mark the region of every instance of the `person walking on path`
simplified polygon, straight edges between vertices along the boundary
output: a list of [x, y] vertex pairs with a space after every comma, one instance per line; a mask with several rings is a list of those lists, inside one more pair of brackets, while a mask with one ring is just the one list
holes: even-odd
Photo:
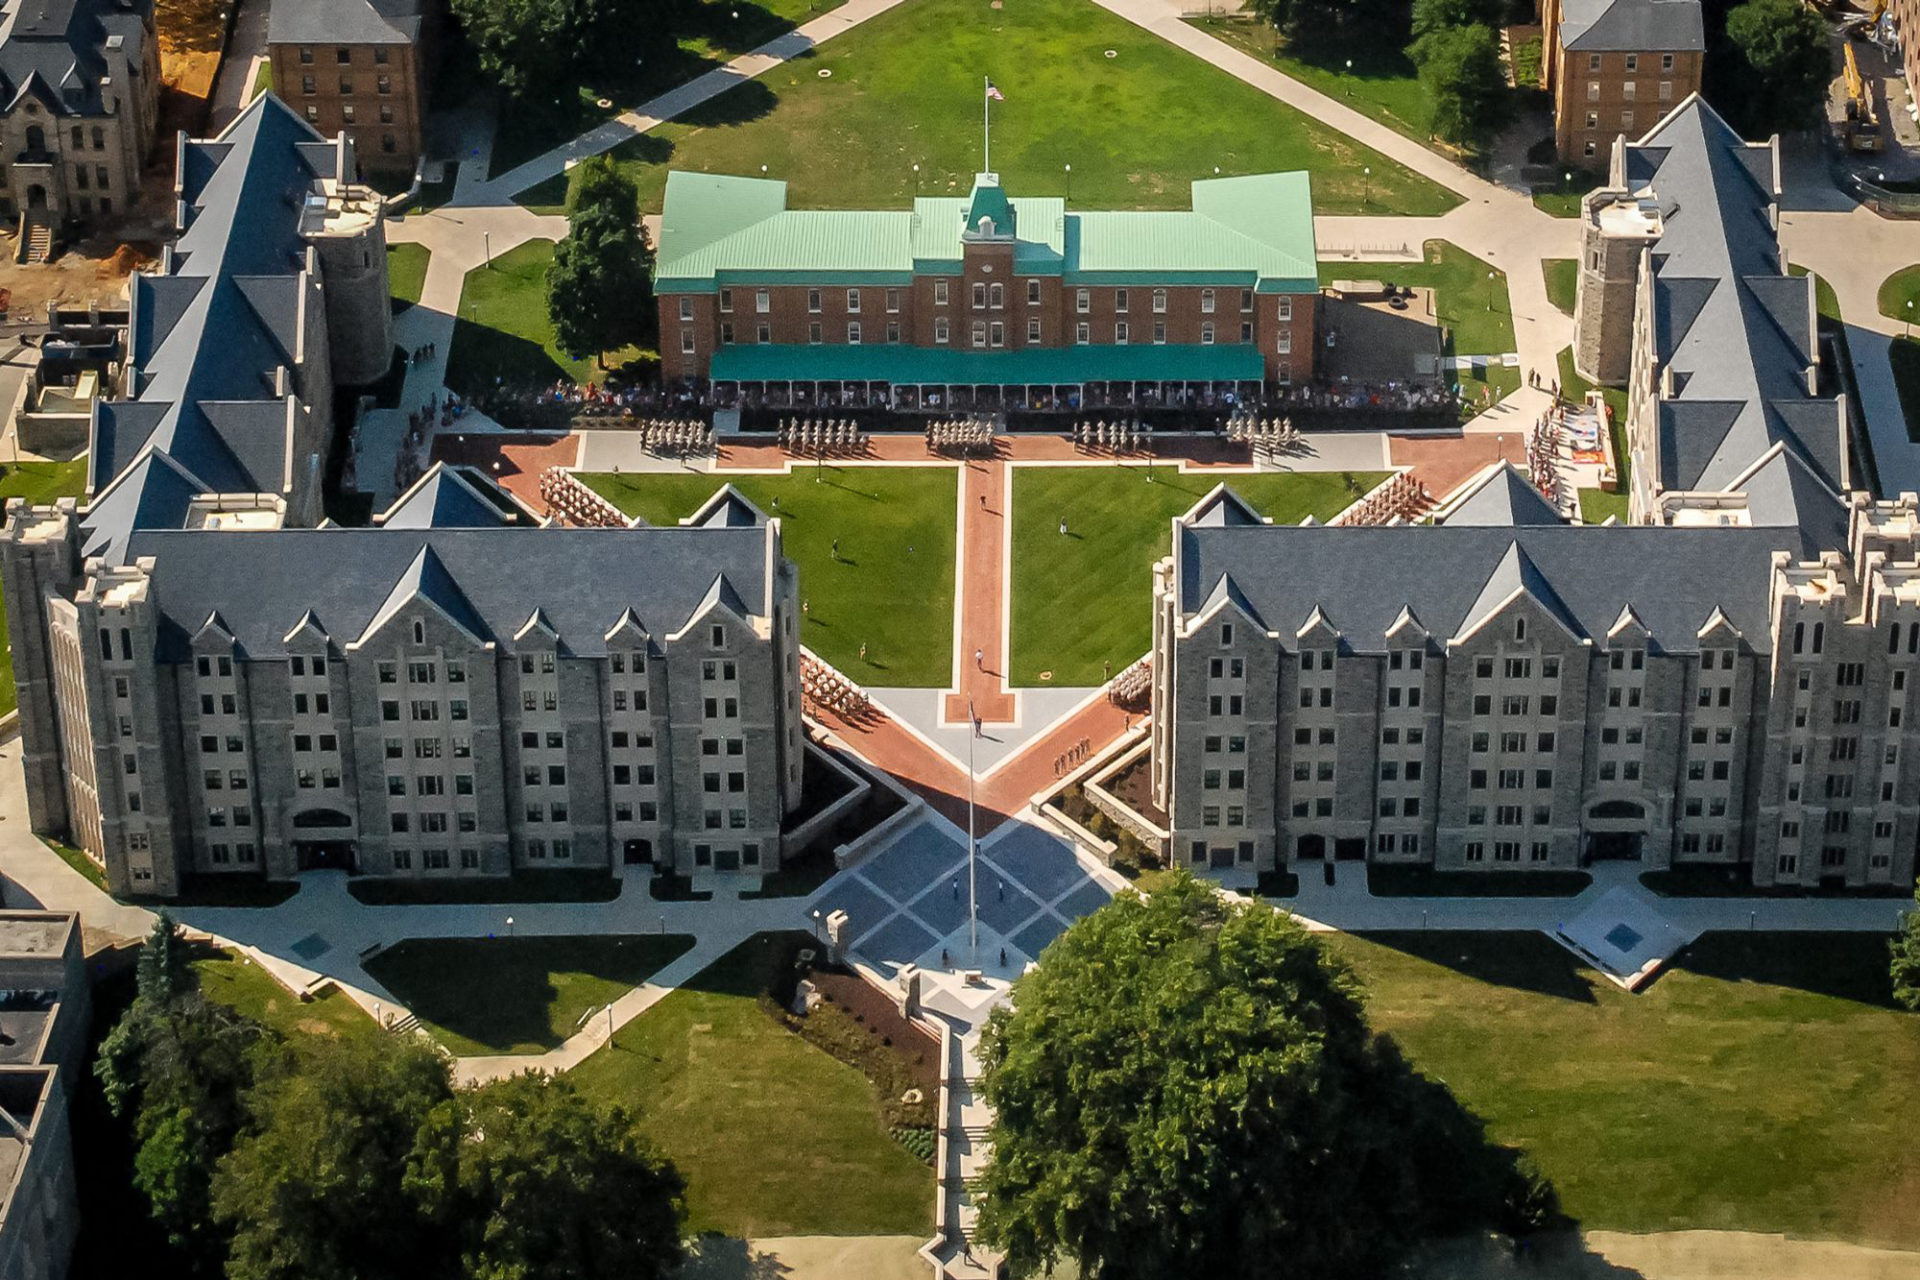
[[985, 670], [983, 665], [984, 657], [983, 649], [977, 647], [975, 652], [976, 666], [977, 670]]
[[1059, 532], [1062, 536], [1066, 536], [1068, 532], [1068, 523], [1065, 517], [1062, 517], [1059, 523]]

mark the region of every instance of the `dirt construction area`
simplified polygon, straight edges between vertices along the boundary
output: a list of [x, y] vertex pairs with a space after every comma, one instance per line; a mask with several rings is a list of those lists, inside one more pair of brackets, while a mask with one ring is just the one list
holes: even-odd
[[109, 236], [98, 237], [70, 246], [52, 262], [34, 265], [16, 264], [13, 252], [16, 236], [0, 236], [0, 288], [12, 292], [8, 318], [16, 323], [43, 321], [47, 302], [56, 302], [68, 307], [83, 306], [95, 301], [104, 307], [118, 307], [124, 304], [127, 279], [133, 270], [151, 263], [157, 256], [158, 246], [121, 244]]
[[239, 0], [157, 0], [155, 11], [161, 70], [160, 117], [156, 160], [170, 161], [172, 146], [169, 140], [182, 128], [195, 137], [204, 133], [212, 93], [230, 28], [230, 13]]

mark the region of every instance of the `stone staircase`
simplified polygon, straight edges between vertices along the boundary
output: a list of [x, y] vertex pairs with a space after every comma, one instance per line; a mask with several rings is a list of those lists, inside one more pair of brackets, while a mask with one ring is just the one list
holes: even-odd
[[943, 1237], [936, 1255], [942, 1280], [991, 1280], [998, 1272], [999, 1258], [989, 1251], [972, 1246], [978, 1212], [971, 1195], [990, 1153], [991, 1110], [978, 1094], [977, 1033], [953, 1040], [948, 1081], [943, 1085], [938, 1190]]
[[51, 224], [43, 218], [35, 218], [30, 215], [23, 215], [22, 261], [31, 264], [44, 263], [52, 258], [54, 245]]

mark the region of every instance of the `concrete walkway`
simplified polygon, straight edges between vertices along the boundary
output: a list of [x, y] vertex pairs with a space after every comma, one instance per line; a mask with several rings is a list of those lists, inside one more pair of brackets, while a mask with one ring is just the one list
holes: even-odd
[[[457, 197], [462, 204], [509, 204], [517, 193], [564, 172], [571, 163], [608, 150], [756, 78], [790, 60], [806, 55], [819, 45], [898, 5], [904, 0], [850, 0], [846, 4], [657, 97], [489, 181], [468, 182], [464, 163]], [[486, 173], [486, 165], [477, 165], [477, 173]]]
[[267, 36], [270, 0], [241, 0], [231, 36], [224, 51], [211, 98], [208, 123], [210, 132], [216, 134], [225, 129], [251, 99], [257, 69], [267, 58]]

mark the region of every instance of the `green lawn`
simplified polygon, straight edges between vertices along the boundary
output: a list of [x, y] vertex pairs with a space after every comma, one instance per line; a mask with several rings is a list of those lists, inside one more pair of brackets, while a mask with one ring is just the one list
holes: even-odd
[[1628, 522], [1630, 502], [1627, 492], [1610, 492], [1597, 488], [1582, 488], [1577, 491], [1582, 521], [1591, 524], [1604, 523], [1609, 517], [1613, 517], [1623, 524]]
[[249, 101], [273, 90], [273, 79], [271, 61], [263, 59], [257, 69], [247, 96]]
[[[83, 457], [65, 462], [17, 462], [0, 466], [0, 501], [20, 496], [37, 505], [49, 504], [61, 496], [85, 496], [87, 462]], [[0, 716], [12, 711], [17, 707], [17, 691], [14, 680], [6, 628], [7, 624], [4, 599], [0, 596]]]
[[391, 296], [397, 304], [411, 305], [419, 303], [432, 252], [426, 246], [415, 243], [390, 244], [387, 251]]
[[1578, 259], [1544, 259], [1541, 264], [1549, 301], [1558, 309], [1569, 315], [1573, 314], [1576, 301], [1578, 270]]
[[1532, 191], [1532, 200], [1536, 207], [1554, 217], [1573, 218], [1581, 216], [1584, 197], [1604, 181], [1604, 175], [1579, 169], [1562, 170], [1561, 178], [1547, 186], [1535, 186]]
[[377, 1034], [378, 1028], [367, 1013], [342, 994], [332, 991], [308, 1001], [301, 1001], [249, 959], [230, 953], [224, 953], [192, 963], [201, 989], [209, 997], [290, 1037], [305, 1034], [342, 1035]]
[[1920, 1248], [1920, 1215], [1912, 1211], [1920, 1164], [1907, 1090], [1888, 1084], [1920, 1078], [1920, 1019], [1889, 1008], [1886, 941], [1882, 935], [1709, 935], [1684, 952], [1670, 970], [1636, 996], [1621, 992], [1542, 935], [1427, 934], [1329, 937], [1330, 949], [1349, 960], [1365, 983], [1373, 1022], [1396, 1037], [1421, 1069], [1444, 1082], [1488, 1122], [1494, 1139], [1526, 1148], [1557, 1187], [1567, 1212], [1585, 1228], [1645, 1232], [1699, 1228], [1762, 1231]]
[[1920, 264], [1903, 268], [1887, 277], [1878, 290], [1877, 301], [1880, 312], [1887, 317], [1908, 322], [1920, 319]]
[[618, 1032], [612, 1043], [572, 1070], [572, 1079], [583, 1089], [632, 1107], [644, 1132], [687, 1178], [688, 1233], [715, 1231], [737, 1236], [891, 1234], [924, 1234], [931, 1228], [933, 1171], [892, 1140], [883, 1125], [874, 1089], [862, 1075], [779, 1025], [760, 1004], [773, 956], [787, 951], [761, 934], [744, 943]]
[[1064, 195], [1083, 208], [1183, 208], [1196, 177], [1305, 169], [1313, 173], [1315, 208], [1322, 213], [1358, 212], [1369, 185], [1368, 212], [1439, 215], [1461, 202], [1452, 193], [1085, 0], [1027, 0], [996, 10], [972, 0], [911, 0], [799, 59], [615, 149], [631, 165], [647, 208], [657, 209], [668, 168], [771, 176], [787, 180], [796, 207], [898, 208], [917, 194], [965, 194], [981, 164], [982, 75], [990, 72], [1006, 101], [994, 104], [993, 165], [1013, 195]]
[[1542, 83], [1543, 69], [1543, 39], [1535, 36], [1512, 47], [1511, 54], [1514, 81], [1517, 87], [1525, 89], [1539, 89]]
[[[1152, 564], [1171, 550], [1171, 521], [1222, 481], [1277, 524], [1295, 524], [1310, 514], [1323, 522], [1384, 479], [1384, 472], [1337, 472], [1238, 474], [1180, 473], [1169, 466], [1156, 466], [1149, 481], [1145, 468], [1085, 467], [1016, 467], [1013, 485], [1012, 684], [1088, 687], [1101, 683], [1107, 662], [1116, 673], [1146, 652], [1151, 638], [1150, 572]], [[1068, 536], [1058, 533], [1062, 517], [1068, 521]]]
[[[1836, 293], [1829, 282], [1815, 274], [1816, 309], [1819, 317], [1837, 323], [1841, 322], [1841, 315]], [[1788, 270], [1793, 276], [1803, 276], [1809, 274], [1808, 269], [1796, 264], [1790, 264]], [[1920, 267], [1909, 270], [1920, 271]]]
[[813, 466], [797, 464], [792, 475], [634, 474], [583, 474], [579, 478], [626, 513], [666, 525], [692, 513], [728, 479], [767, 514], [781, 517], [785, 552], [800, 568], [800, 591], [808, 608], [802, 620], [802, 641], [857, 683], [881, 687], [947, 687], [951, 679], [958, 471], [950, 467], [825, 467], [821, 484]]
[[[1511, 305], [1506, 274], [1449, 241], [1431, 240], [1424, 243], [1424, 262], [1368, 264], [1368, 271], [1397, 285], [1433, 288], [1438, 321], [1447, 328], [1450, 338], [1448, 355], [1501, 355], [1516, 350]], [[1321, 285], [1356, 274], [1354, 262], [1331, 260], [1318, 264]]]
[[[535, 92], [522, 101], [502, 104], [489, 174], [494, 177], [672, 88], [693, 79], [842, 4], [842, 0], [691, 0], [655, 21], [627, 26], [598, 61], [553, 90], [551, 97]], [[484, 78], [464, 49], [459, 73]]]
[[539, 1053], [557, 1047], [577, 1031], [583, 1016], [622, 995], [694, 945], [691, 935], [629, 935], [410, 939], [396, 944], [368, 960], [363, 968], [424, 1022], [432, 1036], [456, 1056]]
[[1920, 443], [1920, 340], [1906, 337], [1892, 339], [1889, 352], [1889, 358], [1910, 440]]
[[[606, 377], [593, 356], [574, 361], [558, 348], [548, 315], [545, 276], [553, 257], [554, 242], [534, 239], [494, 258], [491, 266], [477, 267], [466, 275], [448, 359], [447, 386], [469, 396], [494, 386], [497, 378], [509, 386], [546, 386], [563, 377], [582, 384]], [[634, 348], [607, 353], [607, 364], [617, 366], [642, 355]]]
[[1285, 74], [1423, 145], [1434, 145], [1431, 131], [1432, 99], [1417, 80], [1417, 69], [1401, 48], [1372, 36], [1352, 42], [1338, 40], [1286, 42], [1271, 24], [1242, 16], [1220, 17], [1189, 17], [1185, 20], [1219, 41], [1277, 68]]

